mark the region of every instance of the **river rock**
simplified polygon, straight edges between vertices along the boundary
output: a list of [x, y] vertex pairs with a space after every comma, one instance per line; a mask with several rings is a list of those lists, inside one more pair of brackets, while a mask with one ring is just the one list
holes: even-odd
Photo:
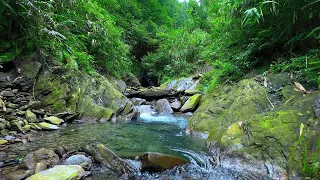
[[62, 158], [65, 153], [66, 155], [66, 150], [63, 146], [59, 146], [55, 148], [54, 152], [61, 158]]
[[173, 156], [159, 153], [151, 152], [149, 152], [139, 156], [139, 159], [142, 163], [142, 170], [153, 171], [160, 172], [158, 171], [163, 171], [169, 169], [171, 169], [176, 166], [182, 165], [187, 163], [189, 162], [185, 160], [178, 157]]
[[156, 112], [159, 114], [172, 114], [173, 112], [173, 111], [168, 100], [166, 99], [161, 99], [156, 102], [155, 111]]
[[130, 174], [136, 172], [136, 170], [134, 166], [132, 165], [127, 161], [119, 157], [114, 153], [102, 144], [97, 144], [95, 145], [88, 145], [84, 148], [86, 153], [87, 153], [93, 157], [95, 161], [106, 166], [106, 167], [110, 169], [116, 173], [121, 174]]
[[0, 145], [7, 144], [9, 142], [7, 140], [3, 140], [1, 138], [0, 142]]
[[1, 94], [3, 97], [14, 97], [15, 96], [13, 92], [11, 91], [2, 91]]
[[183, 112], [187, 112], [194, 111], [198, 105], [201, 99], [202, 95], [201, 94], [197, 94], [195, 95], [194, 95], [188, 99], [188, 101], [184, 104], [180, 110]]
[[170, 105], [173, 110], [177, 111], [181, 108], [182, 104], [178, 99], [174, 99], [170, 104]]
[[18, 121], [15, 121], [11, 122], [11, 127], [12, 129], [20, 132], [24, 132], [23, 128], [22, 127], [20, 122]]
[[200, 94], [200, 91], [196, 90], [186, 90], [185, 89], [184, 94], [188, 96], [192, 96], [196, 94]]
[[47, 169], [47, 165], [45, 163], [41, 162], [40, 162], [36, 164], [35, 169], [35, 173], [34, 171], [35, 174]]
[[64, 165], [79, 165], [83, 167], [88, 165], [91, 166], [92, 162], [92, 160], [84, 155], [80, 154], [76, 154], [78, 155], [74, 155], [70, 157], [65, 160]]
[[28, 109], [25, 113], [26, 119], [27, 121], [33, 123], [38, 122], [37, 118], [35, 114], [29, 110]]
[[32, 175], [33, 173], [33, 171], [27, 170], [25, 170], [19, 169], [13, 172], [8, 173], [10, 174], [5, 175], [6, 179], [11, 180], [21, 180], [26, 178]]
[[63, 121], [65, 120], [63, 120], [59, 118], [54, 116], [52, 116], [44, 118], [44, 120], [50, 122], [51, 124], [58, 125], [65, 122]]
[[58, 155], [56, 154], [51, 150], [42, 148], [34, 152], [27, 154], [23, 159], [21, 166], [30, 170], [35, 170], [37, 165], [37, 163], [42, 163], [49, 167], [57, 163], [58, 163], [59, 159]]
[[313, 106], [313, 110], [315, 115], [317, 116], [315, 117], [319, 117], [320, 115], [320, 96], [317, 96], [315, 99]]
[[41, 108], [41, 102], [39, 101], [30, 101], [28, 105], [28, 108], [33, 109], [37, 109]]
[[31, 125], [26, 125], [21, 128], [25, 131], [24, 132], [30, 131], [29, 130], [31, 129]]
[[55, 125], [43, 122], [37, 124], [41, 129], [46, 130], [55, 130], [59, 129], [59, 127]]
[[85, 173], [84, 169], [80, 166], [76, 165], [59, 165], [50, 169], [42, 171], [26, 179], [29, 180], [72, 180], [78, 180], [82, 178], [85, 174]]
[[144, 105], [146, 102], [146, 100], [141, 98], [132, 98], [131, 100], [133, 104], [133, 105], [137, 106]]

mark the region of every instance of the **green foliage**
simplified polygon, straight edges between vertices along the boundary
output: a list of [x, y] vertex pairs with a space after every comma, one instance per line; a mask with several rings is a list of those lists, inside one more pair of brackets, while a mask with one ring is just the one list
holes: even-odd
[[225, 62], [217, 60], [218, 61], [213, 62], [212, 64], [213, 70], [202, 75], [204, 76], [201, 78], [200, 85], [198, 88], [200, 90], [204, 92], [211, 92], [215, 89], [221, 84], [228, 79], [231, 79], [231, 76], [233, 76], [232, 72], [234, 72], [233, 68], [235, 68], [229, 62]]
[[190, 32], [186, 29], [182, 29], [172, 30], [174, 31], [158, 33], [158, 36], [160, 40], [160, 45], [155, 53], [151, 53], [143, 59], [142, 64], [144, 68], [152, 75], [159, 77], [178, 77], [187, 76], [194, 72], [199, 66], [205, 63], [205, 56], [206, 58], [205, 49], [206, 45], [210, 42], [207, 41], [208, 33], [204, 32], [203, 30], [197, 29]]
[[320, 70], [320, 50], [312, 50], [305, 54], [305, 55], [292, 58], [288, 60], [284, 59], [285, 58], [280, 58], [272, 64], [271, 63], [271, 67], [270, 67], [273, 72], [293, 72], [297, 75], [296, 76], [305, 78], [314, 83], [318, 83], [319, 78], [318, 77]]

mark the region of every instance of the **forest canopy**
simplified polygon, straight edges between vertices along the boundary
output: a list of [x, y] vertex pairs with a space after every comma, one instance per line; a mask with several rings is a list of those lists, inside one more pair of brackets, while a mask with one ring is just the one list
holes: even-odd
[[138, 76], [144, 73], [148, 76], [156, 77], [160, 83], [170, 79], [190, 75], [210, 66], [212, 70], [204, 74], [201, 90], [209, 91], [225, 81], [235, 81], [254, 70], [262, 73], [281, 72], [292, 72], [298, 77], [302, 77], [315, 84], [320, 81], [319, 73], [320, 65], [319, 57], [320, 33], [320, 2], [315, 0], [279, 0], [275, 1], [259, 0], [192, 0], [188, 1], [168, 0], [57, 0], [46, 1], [30, 0], [0, 0], [0, 11], [2, 15], [0, 19], [0, 61], [4, 63], [36, 52], [42, 56], [49, 56], [57, 63], [63, 66], [88, 73], [103, 72], [120, 78], [132, 73]]

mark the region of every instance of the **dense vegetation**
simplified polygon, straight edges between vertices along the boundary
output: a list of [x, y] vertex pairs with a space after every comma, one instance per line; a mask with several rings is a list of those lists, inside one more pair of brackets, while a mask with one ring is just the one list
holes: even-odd
[[15, 60], [36, 51], [40, 58], [47, 54], [58, 63], [74, 69], [79, 69], [91, 73], [96, 71], [105, 72], [118, 77], [122, 77], [129, 73], [133, 73], [137, 75], [144, 73], [156, 77], [163, 82], [167, 79], [190, 75], [212, 66], [213, 70], [204, 75], [201, 89], [208, 91], [223, 82], [236, 80], [253, 70], [267, 73], [283, 71], [294, 72], [297, 77], [302, 77], [314, 83], [320, 82], [319, 75], [320, 63], [319, 59], [320, 31], [320, 2], [313, 0], [304, 0], [300, 1], [290, 0], [267, 1], [263, 0], [207, 0], [184, 2], [179, 2], [175, 0], [134, 0], [129, 2], [124, 0], [79, 0], [67, 1], [63, 0], [49, 1], [23, 0], [0, 0], [0, 7], [1, 16], [0, 23], [1, 50], [0, 58], [2, 62]]

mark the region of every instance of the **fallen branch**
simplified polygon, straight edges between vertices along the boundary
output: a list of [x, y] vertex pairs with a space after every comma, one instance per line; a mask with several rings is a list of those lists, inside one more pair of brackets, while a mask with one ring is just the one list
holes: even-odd
[[270, 100], [266, 94], [267, 101], [268, 100], [272, 107], [272, 108], [276, 108], [275, 107]]

